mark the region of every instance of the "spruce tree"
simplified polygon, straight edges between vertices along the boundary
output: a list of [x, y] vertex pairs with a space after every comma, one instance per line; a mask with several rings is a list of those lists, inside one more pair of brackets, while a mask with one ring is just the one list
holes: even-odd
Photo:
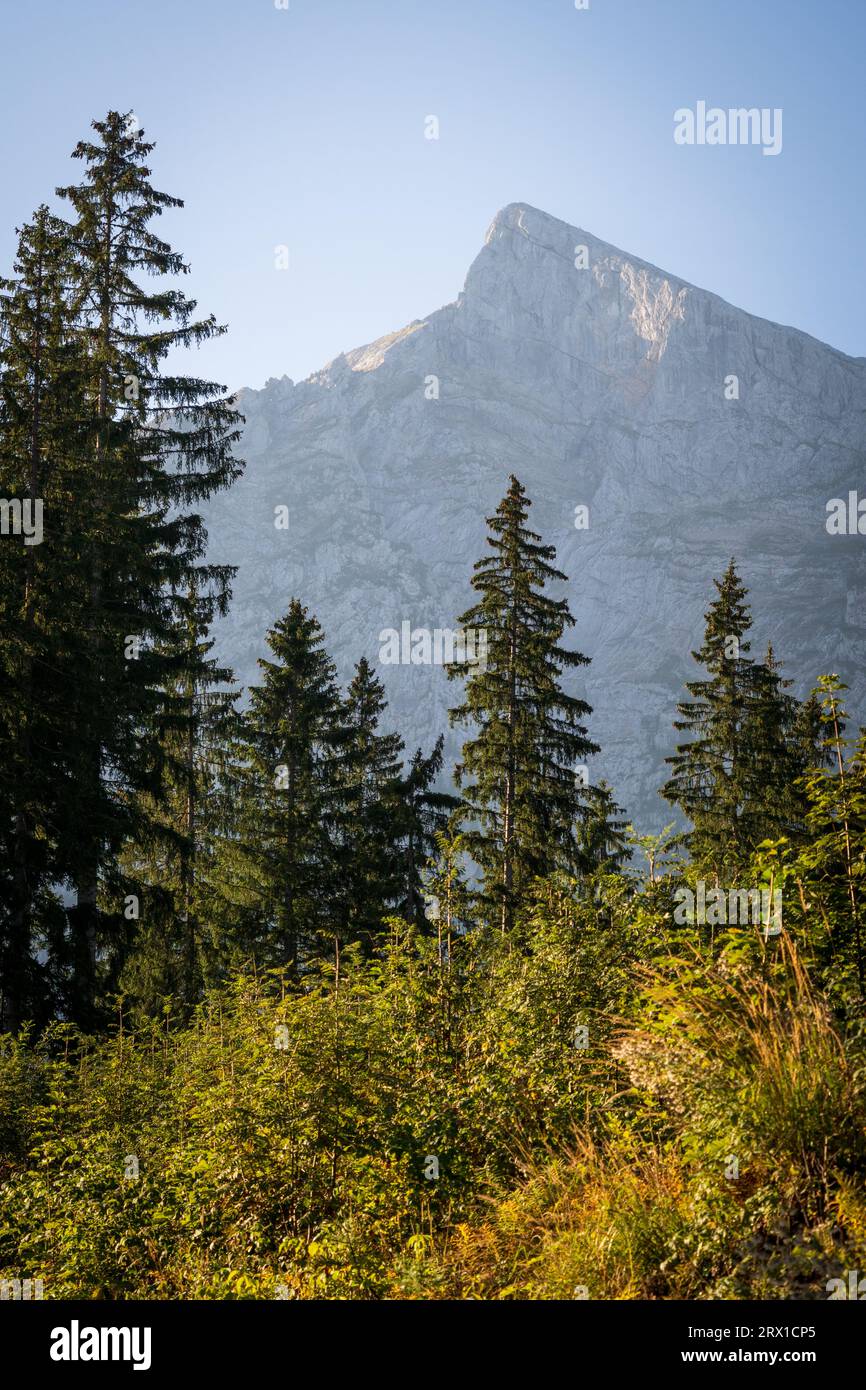
[[556, 551], [525, 525], [530, 502], [520, 482], [512, 476], [507, 494], [489, 521], [489, 554], [475, 564], [472, 582], [480, 600], [458, 619], [466, 635], [466, 650], [483, 659], [457, 661], [448, 667], [448, 676], [466, 678], [464, 700], [449, 713], [453, 724], [474, 724], [457, 769], [457, 784], [463, 791], [467, 814], [474, 823], [465, 835], [466, 846], [484, 872], [485, 895], [489, 913], [505, 933], [512, 928], [516, 908], [534, 878], [560, 868], [577, 872], [581, 865], [578, 825], [587, 813], [575, 768], [599, 749], [589, 739], [583, 722], [592, 711], [584, 701], [563, 691], [560, 681], [563, 672], [586, 665], [589, 659], [560, 645], [566, 628], [575, 625], [567, 601], [545, 592], [550, 584], [565, 582], [566, 576], [552, 566]]
[[134, 829], [110, 883], [117, 902], [113, 940], [119, 989], [133, 998], [140, 1013], [155, 1016], [168, 996], [173, 998], [175, 1015], [186, 1015], [202, 997], [205, 986], [220, 978], [218, 951], [213, 929], [214, 902], [219, 896], [219, 839], [228, 833], [222, 789], [229, 764], [229, 746], [238, 729], [237, 692], [230, 688], [232, 672], [218, 666], [210, 654], [214, 644], [207, 635], [208, 613], [192, 586], [186, 598], [185, 621], [172, 636], [176, 668], [160, 719], [159, 783], [154, 795], [136, 794], [132, 811]]
[[149, 225], [166, 209], [183, 206], [180, 200], [153, 189], [146, 160], [153, 149], [130, 116], [114, 112], [94, 124], [95, 140], [79, 142], [72, 155], [85, 165], [81, 183], [57, 190], [72, 206], [77, 332], [88, 356], [87, 421], [92, 441], [87, 467], [77, 486], [88, 519], [79, 539], [81, 564], [87, 578], [86, 655], [77, 684], [69, 694], [69, 722], [75, 746], [74, 795], [69, 799], [64, 850], [77, 903], [70, 915], [75, 941], [74, 993], [79, 1020], [92, 1022], [96, 989], [100, 882], [129, 830], [130, 792], [158, 793], [159, 721], [175, 673], [172, 637], [191, 581], [210, 615], [227, 607], [231, 570], [203, 563], [206, 535], [201, 517], [189, 507], [230, 483], [241, 470], [231, 453], [241, 422], [222, 386], [160, 370], [165, 357], [172, 349], [197, 345], [224, 331], [212, 318], [195, 318], [195, 303], [175, 288], [145, 289], [140, 277], [173, 278], [189, 270], [179, 255]]
[[749, 658], [751, 618], [746, 591], [732, 559], [721, 581], [714, 581], [717, 597], [708, 609], [703, 646], [691, 655], [709, 673], [706, 679], [686, 683], [691, 700], [680, 702], [674, 728], [691, 736], [667, 761], [674, 769], [661, 794], [680, 809], [693, 824], [685, 839], [693, 862], [718, 883], [736, 883], [748, 866], [754, 850], [763, 839], [796, 833], [805, 810], [796, 782], [805, 769], [804, 754], [814, 716], [786, 692], [790, 682], [783, 679], [771, 645], [764, 664]]
[[631, 857], [628, 822], [624, 819], [623, 810], [616, 802], [613, 790], [603, 778], [596, 787], [587, 787], [587, 814], [579, 824], [578, 838], [583, 862], [582, 866], [588, 873], [597, 870], [615, 871], [622, 868]]
[[688, 742], [678, 745], [675, 755], [665, 759], [674, 769], [661, 794], [680, 809], [694, 826], [685, 840], [694, 863], [703, 871], [710, 871], [718, 882], [737, 875], [747, 862], [751, 843], [746, 827], [753, 807], [746, 731], [753, 722], [756, 688], [753, 663], [748, 657], [751, 620], [746, 591], [732, 559], [721, 581], [713, 581], [718, 594], [706, 614], [703, 647], [692, 654], [694, 660], [706, 668], [709, 678], [685, 684], [691, 699], [680, 703], [674, 728], [692, 736]]
[[834, 673], [821, 676], [814, 695], [818, 707], [821, 732], [819, 758], [803, 780], [808, 806], [806, 818], [807, 838], [799, 859], [808, 887], [801, 895], [817, 908], [824, 930], [824, 949], [834, 964], [835, 984], [844, 994], [846, 968], [854, 975], [861, 1008], [866, 992], [863, 885], [866, 880], [866, 729], [861, 729], [857, 740], [846, 737], [845, 685]]
[[37, 1017], [52, 1005], [46, 989], [50, 972], [37, 962], [36, 951], [62, 935], [63, 919], [50, 883], [64, 876], [57, 849], [61, 828], [57, 802], [70, 782], [69, 733], [63, 695], [75, 677], [75, 657], [82, 614], [80, 577], [77, 572], [77, 537], [84, 519], [74, 483], [85, 451], [82, 357], [73, 333], [72, 250], [68, 226], [42, 206], [20, 233], [12, 278], [0, 281], [0, 475], [5, 515], [0, 545], [0, 623], [5, 637], [0, 654], [0, 1017], [0, 1026], [14, 1030], [27, 1017]]
[[333, 902], [337, 895], [337, 841], [344, 823], [341, 751], [345, 743], [344, 717], [334, 667], [324, 647], [324, 636], [316, 619], [295, 599], [266, 637], [273, 659], [260, 659], [261, 683], [250, 689], [250, 701], [236, 752], [236, 767], [230, 778], [236, 803], [234, 834], [223, 847], [224, 892], [234, 907], [235, 923], [224, 945], [240, 962], [250, 960], [267, 968], [283, 968], [296, 978], [307, 961], [334, 932]]
[[342, 709], [345, 739], [341, 757], [342, 817], [339, 858], [339, 894], [340, 944], [358, 942], [367, 955], [372, 951], [381, 932], [383, 918], [399, 904], [403, 882], [401, 844], [404, 821], [402, 770], [403, 741], [397, 733], [381, 733], [379, 724], [387, 706], [383, 686], [365, 657], [358, 662]]
[[398, 912], [423, 932], [429, 931], [429, 920], [425, 909], [424, 870], [436, 851], [439, 835], [446, 830], [449, 817], [460, 803], [453, 795], [435, 790], [435, 782], [442, 769], [444, 737], [440, 735], [431, 754], [425, 758], [421, 749], [417, 749], [399, 786], [400, 872], [400, 896], [396, 906]]
[[752, 772], [754, 791], [748, 811], [747, 839], [755, 846], [765, 839], [803, 835], [806, 804], [800, 780], [814, 762], [818, 739], [814, 706], [810, 701], [803, 705], [787, 692], [794, 682], [783, 677], [771, 643], [763, 663], [756, 665], [753, 674], [755, 689], [751, 721], [747, 729], [749, 745], [753, 753]]

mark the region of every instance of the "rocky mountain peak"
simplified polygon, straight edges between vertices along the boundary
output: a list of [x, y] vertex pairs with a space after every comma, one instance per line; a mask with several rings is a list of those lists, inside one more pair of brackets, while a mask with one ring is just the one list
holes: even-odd
[[[444, 731], [455, 692], [440, 667], [381, 663], [383, 630], [454, 628], [470, 600], [471, 565], [483, 553], [485, 522], [515, 472], [533, 499], [532, 523], [557, 549], [577, 627], [572, 639], [593, 661], [573, 684], [595, 707], [591, 735], [604, 749], [590, 775], [609, 777], [631, 815], [649, 825], [668, 814], [655, 795], [677, 736], [671, 726], [683, 682], [696, 672], [689, 653], [699, 642], [713, 580], [735, 554], [751, 592], [756, 621], [754, 655], [771, 639], [801, 694], [824, 669], [839, 670], [852, 688], [852, 715], [866, 715], [866, 537], [827, 533], [827, 502], [866, 487], [866, 361], [850, 358], [796, 330], [770, 323], [522, 202], [498, 212], [455, 302], [336, 359], [303, 383], [272, 379], [261, 392], [244, 393], [246, 476], [207, 508], [213, 557], [240, 565], [233, 608], [219, 635], [220, 649], [244, 681], [254, 680], [266, 630], [297, 595], [319, 616], [344, 680], [359, 657], [368, 656], [386, 682], [394, 720], [413, 749]], [[275, 526], [275, 508], [288, 508], [288, 527]], [[447, 751], [456, 756], [460, 734], [453, 733]]]

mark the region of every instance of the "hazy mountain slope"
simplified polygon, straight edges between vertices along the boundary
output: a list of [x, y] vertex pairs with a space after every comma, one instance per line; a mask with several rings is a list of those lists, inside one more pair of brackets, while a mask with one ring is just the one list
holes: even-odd
[[[453, 627], [468, 601], [471, 566], [483, 551], [484, 521], [515, 471], [533, 498], [532, 522], [556, 548], [578, 624], [572, 640], [593, 660], [579, 686], [596, 709], [590, 732], [605, 750], [591, 772], [609, 776], [630, 813], [648, 825], [668, 813], [655, 796], [673, 740], [674, 705], [700, 637], [712, 579], [735, 554], [752, 591], [758, 647], [770, 638], [801, 689], [823, 670], [838, 670], [852, 687], [851, 707], [861, 719], [866, 711], [866, 536], [830, 537], [825, 528], [827, 500], [866, 487], [866, 360], [850, 358], [799, 332], [760, 319], [526, 205], [512, 204], [497, 215], [456, 302], [366, 347], [342, 355], [307, 381], [272, 380], [262, 391], [244, 391], [246, 477], [206, 509], [214, 557], [241, 565], [231, 614], [219, 633], [220, 648], [245, 682], [253, 678], [265, 630], [297, 594], [320, 618], [344, 679], [361, 653], [378, 662], [380, 631], [409, 619], [414, 627]], [[412, 746], [432, 743], [455, 693], [438, 667], [384, 666], [394, 720]], [[289, 530], [275, 529], [274, 507], [289, 507]], [[577, 505], [590, 508], [589, 530], [574, 529]], [[739, 400], [725, 399], [725, 377], [739, 377]], [[588, 268], [574, 266], [578, 246], [587, 247]]]

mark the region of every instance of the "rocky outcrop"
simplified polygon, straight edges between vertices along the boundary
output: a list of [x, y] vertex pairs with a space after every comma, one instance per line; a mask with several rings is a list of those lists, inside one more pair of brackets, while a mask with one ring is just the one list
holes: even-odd
[[[766, 322], [529, 206], [513, 203], [497, 215], [457, 301], [368, 346], [343, 354], [302, 384], [272, 379], [262, 391], [243, 391], [245, 477], [206, 509], [214, 559], [240, 565], [231, 613], [218, 632], [218, 648], [246, 683], [254, 678], [265, 631], [296, 594], [319, 616], [344, 680], [361, 654], [378, 663], [383, 629], [452, 628], [469, 601], [471, 567], [483, 550], [486, 518], [515, 472], [533, 497], [532, 524], [556, 547], [576, 625], [571, 641], [593, 659], [572, 684], [595, 707], [590, 733], [603, 749], [590, 774], [608, 776], [631, 816], [647, 828], [670, 816], [656, 795], [675, 736], [671, 724], [683, 682], [691, 677], [712, 581], [734, 554], [752, 593], [756, 651], [770, 639], [801, 694], [821, 671], [835, 670], [851, 685], [851, 711], [861, 720], [866, 710], [866, 535], [829, 535], [827, 501], [866, 491], [866, 359], [852, 359], [796, 330]], [[383, 665], [393, 721], [413, 750], [447, 729], [446, 711], [456, 693], [439, 666]], [[288, 509], [288, 528], [277, 527], [280, 506]], [[460, 736], [450, 734], [447, 752], [456, 755]]]

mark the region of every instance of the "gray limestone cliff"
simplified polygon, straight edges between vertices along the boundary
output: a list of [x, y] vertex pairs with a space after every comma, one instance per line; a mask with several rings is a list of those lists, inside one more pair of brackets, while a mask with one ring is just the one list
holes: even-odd
[[[822, 671], [837, 671], [851, 687], [851, 714], [866, 718], [866, 535], [828, 535], [827, 501], [866, 493], [866, 359], [852, 359], [801, 332], [760, 319], [522, 203], [499, 212], [455, 302], [365, 347], [344, 353], [306, 381], [272, 380], [261, 391], [243, 390], [245, 477], [205, 509], [213, 559], [239, 565], [231, 613], [218, 630], [218, 649], [245, 683], [254, 680], [265, 631], [297, 595], [319, 618], [344, 681], [361, 654], [378, 666], [388, 689], [391, 723], [403, 732], [410, 753], [448, 729], [446, 710], [457, 692], [437, 665], [379, 665], [382, 629], [453, 628], [470, 600], [469, 574], [484, 548], [485, 521], [516, 472], [533, 500], [529, 523], [555, 546], [576, 624], [570, 641], [593, 660], [571, 685], [595, 707], [589, 732], [603, 748], [589, 775], [607, 776], [631, 816], [647, 828], [671, 817], [656, 795], [675, 739], [672, 722], [683, 682], [698, 671], [689, 654], [699, 643], [713, 581], [733, 554], [749, 587], [755, 620], [753, 656], [770, 640], [801, 695]], [[460, 735], [450, 732], [445, 750], [453, 761]], [[278, 507], [288, 508], [288, 528], [274, 525]]]

